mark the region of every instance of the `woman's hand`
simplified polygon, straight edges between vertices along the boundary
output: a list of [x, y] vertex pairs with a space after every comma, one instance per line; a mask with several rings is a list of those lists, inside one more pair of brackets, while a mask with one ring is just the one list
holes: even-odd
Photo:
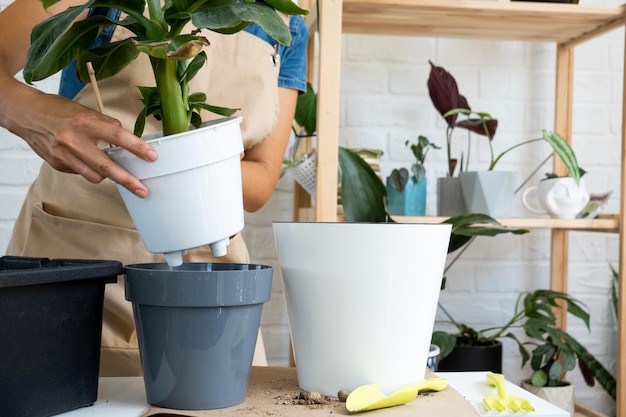
[[[62, 172], [79, 174], [92, 183], [99, 183], [107, 177], [123, 186], [136, 195], [144, 199], [149, 191], [141, 182], [108, 157], [98, 146], [103, 143], [123, 147], [146, 161], [154, 161], [157, 157], [156, 151], [151, 146], [122, 127], [119, 121], [60, 96], [42, 93], [15, 81], [13, 86], [7, 87], [7, 82], [0, 82], [0, 91], [12, 97], [11, 107], [20, 111], [8, 111], [0, 116], [0, 123], [10, 131], [23, 138], [36, 153], [54, 168]], [[0, 102], [0, 111], [5, 109]]]
[[93, 183], [99, 183], [105, 178], [110, 178], [141, 198], [147, 196], [148, 190], [141, 182], [109, 158], [98, 146], [102, 143], [121, 146], [144, 160], [152, 161], [158, 158], [153, 148], [142, 140], [121, 127], [119, 121], [59, 96], [46, 94], [15, 80], [14, 75], [23, 68], [30, 42], [30, 33], [35, 25], [59, 11], [80, 4], [82, 0], [62, 0], [45, 10], [40, 0], [14, 0], [0, 15], [0, 110], [0, 125], [19, 136], [42, 158], [59, 171], [78, 174]]

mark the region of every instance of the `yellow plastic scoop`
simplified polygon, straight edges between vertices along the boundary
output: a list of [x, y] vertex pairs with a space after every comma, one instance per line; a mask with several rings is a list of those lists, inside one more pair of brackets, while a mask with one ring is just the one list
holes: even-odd
[[534, 408], [529, 401], [524, 398], [508, 394], [504, 384], [505, 380], [504, 376], [502, 374], [494, 373], [489, 373], [486, 375], [487, 383], [491, 386], [495, 386], [497, 389], [497, 395], [493, 395], [483, 398], [483, 405], [486, 411], [494, 410], [503, 411], [507, 409], [510, 409], [517, 412], [523, 409], [527, 411], [534, 411]]
[[350, 393], [346, 401], [346, 407], [349, 412], [358, 412], [390, 407], [405, 404], [415, 399], [419, 391], [423, 390], [442, 391], [447, 385], [447, 380], [442, 378], [428, 378], [420, 382], [408, 385], [389, 395], [385, 395], [377, 384], [371, 384], [360, 386]]

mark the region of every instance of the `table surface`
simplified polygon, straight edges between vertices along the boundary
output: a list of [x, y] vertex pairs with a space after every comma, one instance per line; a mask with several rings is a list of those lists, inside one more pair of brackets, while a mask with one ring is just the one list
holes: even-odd
[[[146, 401], [143, 377], [104, 377], [99, 380], [98, 400], [93, 406], [81, 408], [58, 415], [62, 417], [139, 417], [150, 408]], [[495, 394], [495, 388], [486, 385], [486, 372], [440, 372], [436, 375], [448, 379], [450, 386], [476, 410], [476, 415], [485, 416], [494, 416], [524, 415], [542, 417], [570, 417], [565, 411], [539, 398], [508, 381], [506, 387], [509, 394], [523, 397], [529, 400], [535, 408], [534, 412], [520, 412], [516, 413], [511, 410], [501, 412], [485, 411], [482, 405], [482, 397]], [[377, 415], [393, 417], [397, 416], [416, 415], [411, 412], [412, 406], [419, 401], [413, 401], [407, 405], [369, 412], [372, 416]], [[311, 408], [289, 408], [289, 415], [296, 417], [314, 415], [328, 415], [328, 409], [311, 410]], [[295, 368], [273, 368], [280, 374], [293, 375], [295, 382]], [[243, 404], [247, 409], [254, 408], [255, 398], [249, 398]], [[252, 379], [248, 390], [254, 390], [256, 385], [263, 385], [260, 381]], [[335, 409], [333, 414], [348, 414], [344, 406], [342, 410]], [[226, 414], [222, 414], [219, 410], [211, 410], [216, 415], [230, 415], [227, 409], [223, 409]], [[434, 393], [431, 397], [435, 398], [439, 393]], [[298, 390], [294, 383], [293, 390]], [[267, 392], [264, 387], [257, 387], [262, 389]], [[195, 414], [189, 411], [189, 415]]]

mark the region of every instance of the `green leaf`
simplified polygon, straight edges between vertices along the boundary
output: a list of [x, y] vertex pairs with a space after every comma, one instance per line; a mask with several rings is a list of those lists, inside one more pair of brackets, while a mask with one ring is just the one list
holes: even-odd
[[451, 253], [461, 248], [474, 236], [494, 236], [507, 233], [520, 234], [528, 233], [528, 229], [516, 229], [503, 226], [493, 218], [487, 215], [479, 213], [472, 213], [466, 215], [456, 216], [448, 219], [442, 223], [448, 223], [453, 225], [452, 230], [452, 234], [449, 246], [448, 253]]
[[77, 55], [88, 47], [98, 34], [100, 22], [90, 25], [87, 29], [86, 37], [72, 38], [63, 37], [63, 34], [67, 29], [87, 8], [90, 3], [80, 6], [70, 7], [64, 11], [45, 20], [34, 27], [31, 33], [31, 44], [27, 53], [26, 62], [23, 72], [25, 81], [30, 84], [35, 81], [49, 77], [68, 65]]
[[190, 124], [196, 128], [200, 128], [202, 124], [202, 120], [200, 115], [196, 112], [193, 112], [192, 111]]
[[236, 3], [238, 0], [178, 0], [174, 1], [168, 1], [163, 8], [164, 19], [171, 25], [179, 23], [180, 20], [187, 21], [191, 18], [191, 14], [201, 8], [216, 7]]
[[314, 135], [317, 128], [317, 94], [315, 93], [311, 84], [307, 83], [307, 92], [298, 96], [294, 118], [297, 124], [301, 126], [304, 130], [306, 135]]
[[380, 179], [368, 164], [359, 156], [355, 153], [344, 147], [339, 147], [339, 163], [341, 171], [341, 192], [344, 212], [348, 222], [385, 222], [390, 220], [385, 208], [384, 202], [386, 195], [386, 188]]
[[[181, 83], [187, 83], [195, 77], [199, 71], [205, 64], [207, 60], [206, 53], [203, 51], [196, 55], [186, 68], [179, 81]], [[202, 101], [206, 101], [206, 95], [205, 97]]]
[[79, 79], [83, 82], [89, 82], [89, 76], [86, 63], [91, 62], [98, 80], [104, 79], [115, 75], [125, 68], [129, 64], [138, 56], [139, 52], [131, 39], [126, 39], [121, 41], [115, 42], [83, 52], [78, 58], [77, 63], [77, 67]]
[[[165, 33], [164, 29], [160, 22], [151, 20], [143, 15], [146, 5], [146, 0], [94, 0], [90, 7], [100, 7], [120, 10], [129, 15], [132, 19], [128, 20], [135, 23], [143, 28], [141, 32], [145, 33], [146, 38], [139, 38], [142, 39], [157, 39], [162, 38]], [[139, 33], [134, 31], [135, 34]]]
[[62, 0], [42, 0], [42, 4], [44, 7], [46, 9], [53, 5], [57, 3]]
[[135, 44], [136, 48], [141, 52], [146, 54], [151, 57], [159, 59], [165, 59], [167, 58], [169, 43], [166, 41], [137, 41]]
[[560, 362], [556, 361], [554, 361], [550, 366], [548, 372], [548, 377], [549, 381], [559, 381], [564, 371], [564, 369]]
[[580, 182], [580, 173], [576, 156], [573, 150], [570, 146], [568, 142], [555, 132], [549, 132], [543, 129], [542, 133], [543, 137], [552, 147], [554, 151], [561, 160], [578, 186]]
[[307, 15], [308, 11], [299, 7], [296, 3], [290, 0], [264, 0], [275, 9], [280, 11], [288, 15]]
[[142, 96], [142, 100], [144, 103], [144, 107], [138, 117], [135, 124], [133, 133], [137, 136], [142, 136], [144, 130], [147, 117], [153, 116], [159, 120], [161, 119], [161, 113], [160, 100], [157, 88], [153, 87], [137, 86]]
[[208, 29], [220, 33], [231, 34], [244, 28], [254, 22], [258, 23], [269, 36], [283, 44], [288, 45], [291, 41], [291, 35], [288, 27], [282, 18], [278, 16], [274, 10], [268, 5], [263, 3], [237, 3], [223, 6], [209, 8], [200, 10], [192, 14], [192, 22], [196, 27]]
[[570, 351], [563, 351], [561, 352], [562, 364], [565, 369], [569, 371], [573, 370], [576, 366], [577, 361], [576, 360], [576, 356], [574, 352]]
[[[589, 370], [607, 393], [614, 399], [616, 398], [616, 378], [585, 348], [575, 339], [568, 335], [568, 343], [576, 353], [579, 359], [579, 362], [584, 362], [586, 370]], [[581, 366], [581, 372], [583, 369]]]
[[533, 372], [530, 379], [532, 385], [535, 386], [541, 387], [546, 385], [548, 381], [548, 375], [542, 370], [538, 370], [534, 372]]
[[389, 183], [393, 188], [399, 192], [403, 192], [404, 189], [407, 183], [409, 178], [409, 174], [407, 168], [402, 168], [398, 169], [393, 169], [389, 176]]
[[457, 338], [456, 336], [446, 332], [440, 331], [435, 331], [432, 335], [431, 343], [434, 344], [440, 348], [440, 353], [439, 358], [442, 359], [446, 357], [453, 351], [456, 344]]
[[189, 103], [195, 107], [200, 108], [219, 115], [228, 117], [232, 115], [240, 109], [236, 108], [231, 108], [212, 105], [205, 103]]
[[[80, 6], [70, 7], [35, 26], [31, 34], [31, 45], [28, 52], [24, 72], [24, 79], [29, 83], [49, 77], [64, 68], [81, 54], [88, 49], [101, 31], [112, 24], [127, 27], [135, 32], [155, 31], [155, 24], [146, 19], [142, 14], [145, 4], [145, 0], [130, 0], [96, 1], [92, 0]], [[107, 16], [95, 15], [81, 20], [77, 20], [86, 9], [93, 7], [105, 7], [121, 9], [132, 16], [122, 21], [111, 19]]]

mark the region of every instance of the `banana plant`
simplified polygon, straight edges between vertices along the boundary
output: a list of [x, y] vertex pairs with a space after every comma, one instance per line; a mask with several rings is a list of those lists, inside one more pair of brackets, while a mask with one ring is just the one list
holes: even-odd
[[[142, 0], [90, 0], [81, 5], [72, 7], [43, 21], [33, 29], [26, 63], [23, 74], [26, 82], [31, 84], [55, 74], [73, 61], [77, 60], [78, 76], [82, 82], [90, 81], [86, 63], [91, 62], [98, 80], [116, 75], [143, 52], [149, 56], [157, 86], [143, 86], [139, 88], [144, 102], [144, 109], [138, 117], [135, 127], [135, 134], [141, 136], [148, 115], [163, 121], [163, 135], [181, 133], [201, 124], [200, 110], [204, 109], [225, 116], [232, 114], [237, 110], [206, 104], [206, 94], [190, 92], [188, 83], [205, 63], [207, 58], [202, 49], [209, 41], [200, 34], [199, 29], [205, 29], [224, 34], [233, 34], [242, 30], [252, 23], [258, 23], [272, 38], [287, 46], [291, 40], [289, 28], [276, 11], [291, 15], [308, 13], [290, 0], [268, 0], [264, 1], [246, 0], [184, 0], [180, 1]], [[126, 39], [101, 46], [91, 47], [99, 34], [111, 25], [127, 28], [133, 35]], [[98, 14], [90, 14], [86, 19], [79, 19], [87, 10], [97, 8], [118, 9], [126, 16], [118, 20]], [[61, 0], [42, 0], [43, 6], [47, 8]], [[195, 29], [185, 33], [185, 27], [190, 21]]]

